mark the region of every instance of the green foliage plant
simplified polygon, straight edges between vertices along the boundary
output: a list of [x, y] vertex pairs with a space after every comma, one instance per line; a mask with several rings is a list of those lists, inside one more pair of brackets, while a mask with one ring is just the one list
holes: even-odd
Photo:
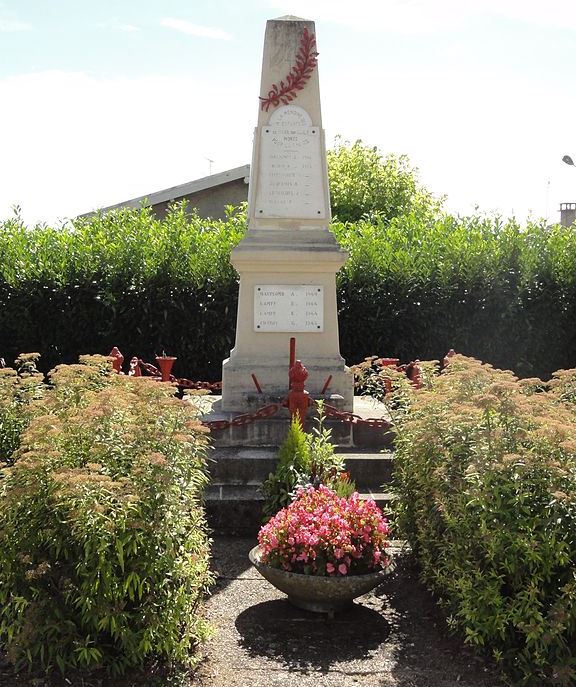
[[36, 368], [36, 363], [40, 355], [36, 353], [20, 354], [15, 362], [16, 370], [8, 367], [0, 369], [0, 465], [12, 463], [14, 454], [20, 443], [20, 436], [32, 417], [36, 406], [34, 402], [42, 397], [44, 377]]
[[488, 650], [501, 665], [511, 684], [534, 687], [546, 685], [572, 686], [576, 678], [576, 370], [559, 371], [548, 385], [537, 378], [520, 380], [512, 374], [462, 356], [454, 356], [443, 373], [430, 378], [428, 387], [413, 393], [409, 408], [397, 418], [395, 482], [400, 500], [398, 526], [412, 546], [421, 567], [423, 578], [446, 604], [450, 625], [461, 630], [468, 643]]
[[291, 503], [300, 487], [317, 487], [322, 484], [336, 492], [338, 496], [349, 497], [356, 487], [346, 471], [342, 454], [337, 454], [331, 441], [331, 431], [324, 426], [323, 412], [320, 406], [317, 422], [310, 433], [306, 432], [298, 418], [292, 418], [286, 438], [279, 450], [276, 470], [263, 482], [262, 491], [265, 499], [263, 510], [264, 521], [267, 521], [279, 511]]
[[194, 648], [208, 632], [198, 605], [212, 578], [208, 570], [209, 544], [201, 494], [207, 481], [205, 454], [207, 438], [191, 403], [176, 400], [172, 385], [112, 374], [110, 360], [86, 356], [80, 365], [58, 367], [52, 374], [35, 413], [20, 437], [13, 464], [2, 469], [0, 483], [0, 640], [15, 666], [58, 670], [102, 668], [115, 675], [152, 657], [183, 664], [195, 660]]

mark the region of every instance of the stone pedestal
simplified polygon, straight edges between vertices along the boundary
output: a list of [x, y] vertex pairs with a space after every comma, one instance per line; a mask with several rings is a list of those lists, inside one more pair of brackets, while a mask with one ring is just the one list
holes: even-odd
[[256, 390], [253, 374], [266, 394], [285, 396], [288, 390], [289, 344], [291, 336], [296, 339], [297, 356], [309, 370], [307, 389], [313, 398], [328, 394], [341, 396], [341, 408], [351, 411], [353, 403], [353, 380], [339, 352], [335, 275], [347, 258], [328, 229], [330, 209], [324, 135], [322, 128], [314, 24], [294, 17], [286, 17], [267, 22], [258, 125], [255, 131], [249, 195], [249, 227], [246, 237], [232, 253], [232, 262], [240, 276], [240, 287], [235, 348], [223, 365], [222, 411], [247, 412], [247, 400]]

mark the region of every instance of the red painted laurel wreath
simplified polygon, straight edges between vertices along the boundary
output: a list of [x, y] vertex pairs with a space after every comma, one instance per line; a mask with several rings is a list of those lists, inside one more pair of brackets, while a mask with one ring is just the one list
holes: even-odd
[[274, 84], [266, 97], [260, 97], [261, 103], [261, 109], [267, 112], [271, 106], [276, 107], [281, 103], [286, 105], [297, 97], [297, 92], [303, 89], [317, 64], [316, 40], [314, 34], [309, 33], [305, 27], [302, 36], [298, 52], [296, 58], [296, 63], [291, 69], [285, 80], [280, 81], [280, 85]]

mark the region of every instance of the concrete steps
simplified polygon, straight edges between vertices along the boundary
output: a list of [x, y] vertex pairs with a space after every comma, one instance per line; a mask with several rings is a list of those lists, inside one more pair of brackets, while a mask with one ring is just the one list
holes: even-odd
[[[269, 447], [221, 447], [211, 453], [209, 466], [211, 481], [205, 492], [206, 507], [210, 526], [217, 533], [255, 535], [261, 525], [263, 498], [260, 487], [269, 474], [275, 470], [278, 449]], [[381, 509], [387, 514], [395, 497], [384, 487], [391, 482], [393, 467], [393, 456], [391, 452], [383, 453], [366, 450], [355, 450], [336, 449], [345, 457], [345, 467], [356, 483], [357, 489], [364, 498], [373, 498]]]

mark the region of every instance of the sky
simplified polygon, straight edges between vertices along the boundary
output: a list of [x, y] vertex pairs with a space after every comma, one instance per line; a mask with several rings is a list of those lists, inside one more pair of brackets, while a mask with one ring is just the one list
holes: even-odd
[[559, 221], [559, 203], [576, 201], [576, 168], [561, 162], [566, 153], [576, 161], [576, 3], [569, 0], [191, 0], [0, 0], [0, 220], [11, 217], [17, 205], [26, 223], [57, 223], [76, 215], [249, 163], [258, 110], [262, 48], [266, 20], [289, 14], [316, 21], [323, 124], [330, 147], [337, 136], [352, 142], [359, 139], [386, 154], [407, 154], [422, 183], [436, 195], [446, 197], [447, 210], [463, 215], [479, 210], [525, 221], [530, 217]]

